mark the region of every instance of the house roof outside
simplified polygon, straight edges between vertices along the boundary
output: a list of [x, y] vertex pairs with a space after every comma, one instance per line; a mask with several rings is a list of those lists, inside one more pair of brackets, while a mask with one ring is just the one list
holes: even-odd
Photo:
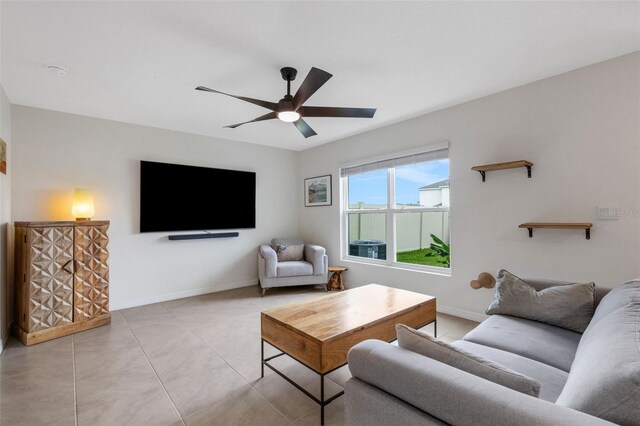
[[450, 186], [450, 182], [448, 178], [445, 180], [439, 181], [419, 188], [418, 190], [435, 189], [437, 189]]

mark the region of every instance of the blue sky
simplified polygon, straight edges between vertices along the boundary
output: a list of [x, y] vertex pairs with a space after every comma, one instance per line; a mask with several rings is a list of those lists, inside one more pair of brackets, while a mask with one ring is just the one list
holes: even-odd
[[[419, 199], [418, 188], [449, 178], [449, 159], [404, 166], [396, 168], [396, 202], [402, 204], [417, 203]], [[386, 177], [386, 169], [355, 175], [349, 177], [349, 206], [362, 202], [366, 204], [385, 204], [387, 200]]]

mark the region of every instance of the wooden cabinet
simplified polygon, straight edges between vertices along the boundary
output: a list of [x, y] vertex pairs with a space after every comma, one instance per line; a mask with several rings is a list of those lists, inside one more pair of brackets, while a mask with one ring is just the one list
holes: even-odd
[[110, 323], [109, 302], [108, 235], [109, 221], [15, 222], [15, 320], [13, 326], [14, 334], [24, 345], [30, 345]]

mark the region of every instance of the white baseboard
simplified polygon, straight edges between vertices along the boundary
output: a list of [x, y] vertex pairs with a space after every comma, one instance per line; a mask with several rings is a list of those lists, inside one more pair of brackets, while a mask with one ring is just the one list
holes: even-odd
[[0, 353], [1, 355], [4, 349], [8, 344], [8, 342], [10, 334], [10, 330], [11, 322], [10, 323], [6, 330], [1, 330], [0, 332], [2, 333], [0, 336]]
[[165, 294], [143, 298], [130, 300], [117, 303], [110, 303], [110, 309], [112, 311], [140, 306], [162, 302], [200, 295], [235, 289], [259, 284], [258, 283], [258, 278], [254, 279], [230, 283], [219, 284], [215, 286], [196, 289], [173, 293]]
[[[252, 279], [243, 281], [222, 284], [214, 286], [154, 296], [126, 301], [118, 303], [112, 303], [110, 307], [112, 311], [174, 300], [189, 297], [212, 293], [246, 287], [258, 284], [258, 279]], [[438, 304], [436, 309], [440, 312], [447, 314], [474, 321], [481, 322], [488, 318], [487, 315], [461, 309]], [[1, 354], [2, 342], [0, 341], [0, 352]]]
[[440, 312], [451, 315], [470, 320], [478, 322], [481, 322], [488, 318], [488, 315], [460, 309], [439, 304], [437, 304], [437, 311]]

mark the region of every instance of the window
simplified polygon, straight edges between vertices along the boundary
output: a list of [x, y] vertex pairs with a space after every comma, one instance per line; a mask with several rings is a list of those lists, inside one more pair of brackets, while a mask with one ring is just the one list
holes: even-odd
[[449, 161], [447, 147], [430, 151], [412, 154], [342, 169], [341, 174], [343, 193], [343, 230], [342, 241], [346, 257], [366, 262], [398, 266], [424, 270], [441, 270], [450, 268], [449, 241]]

